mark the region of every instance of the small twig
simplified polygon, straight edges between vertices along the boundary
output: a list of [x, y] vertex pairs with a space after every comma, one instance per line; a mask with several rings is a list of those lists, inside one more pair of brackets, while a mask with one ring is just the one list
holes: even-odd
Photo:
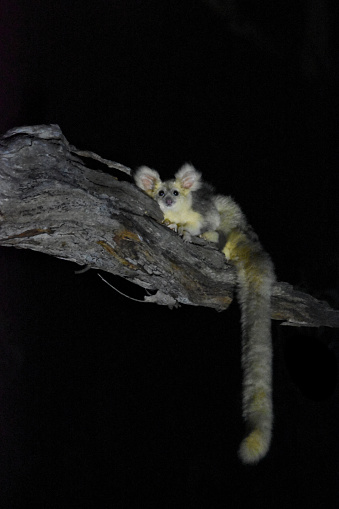
[[140, 299], [133, 298], [125, 294], [116, 288], [111, 284], [102, 276], [99, 273], [98, 275], [104, 282], [118, 293], [125, 297], [129, 299], [138, 302], [144, 303], [148, 302], [144, 300], [138, 300]]
[[83, 269], [80, 269], [73, 272], [76, 274], [82, 274], [90, 270], [91, 268], [91, 266], [90, 265], [86, 265]]

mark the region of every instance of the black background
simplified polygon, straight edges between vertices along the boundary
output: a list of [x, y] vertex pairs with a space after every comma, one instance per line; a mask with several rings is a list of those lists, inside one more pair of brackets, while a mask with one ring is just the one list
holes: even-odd
[[[244, 467], [237, 458], [237, 449], [244, 432], [241, 416], [240, 315], [236, 302], [224, 313], [187, 307], [174, 310], [132, 302], [115, 293], [92, 271], [76, 276], [74, 264], [33, 252], [1, 248], [0, 371], [0, 494], [4, 508], [43, 507], [158, 508], [279, 507], [338, 507], [338, 388], [336, 384], [339, 333], [325, 328], [320, 330], [287, 328], [273, 322], [275, 419], [273, 443], [268, 456], [255, 467]], [[145, 163], [169, 178], [186, 160], [192, 162], [221, 193], [231, 195], [238, 201], [275, 263], [278, 277], [338, 307], [338, 131], [337, 56], [335, 44], [335, 3], [323, 0], [293, 1], [142, 0], [31, 2], [2, 0], [0, 23], [0, 125], [2, 133], [16, 125], [58, 123], [70, 143], [134, 168]], [[131, 296], [143, 298], [143, 290], [111, 275], [108, 280]]]

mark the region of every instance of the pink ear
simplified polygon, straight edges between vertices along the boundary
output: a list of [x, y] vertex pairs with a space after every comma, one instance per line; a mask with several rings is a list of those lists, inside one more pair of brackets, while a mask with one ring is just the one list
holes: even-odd
[[201, 173], [196, 170], [193, 166], [189, 164], [185, 164], [175, 175], [176, 179], [180, 181], [180, 185], [185, 189], [191, 189], [192, 192], [200, 188], [201, 184], [200, 181]]
[[136, 172], [134, 176], [135, 181], [137, 186], [146, 192], [154, 190], [155, 186], [161, 182], [158, 172], [149, 168], [145, 166], [141, 166]]
[[153, 189], [154, 185], [154, 177], [150, 175], [146, 174], [141, 177], [141, 182], [144, 189], [148, 190]]

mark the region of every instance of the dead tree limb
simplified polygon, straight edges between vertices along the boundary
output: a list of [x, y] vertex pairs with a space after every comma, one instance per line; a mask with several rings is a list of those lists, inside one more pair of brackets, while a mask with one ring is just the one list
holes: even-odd
[[[57, 125], [42, 125], [15, 128], [9, 131], [0, 139], [0, 245], [35, 250], [96, 269], [100, 269], [127, 279], [157, 294], [144, 298], [149, 301], [172, 306], [178, 303], [210, 307], [220, 310], [226, 309], [232, 300], [236, 279], [234, 269], [226, 263], [224, 256], [212, 246], [197, 237], [192, 244], [184, 243], [179, 236], [161, 224], [162, 214], [156, 203], [134, 186], [130, 181], [120, 180], [106, 173], [88, 168], [82, 158], [93, 158], [130, 176], [131, 170], [120, 164], [105, 160], [91, 152], [78, 150], [69, 144]], [[293, 325], [339, 327], [339, 311], [331, 309], [329, 305], [295, 289], [286, 283], [277, 283], [274, 288], [272, 318]]]

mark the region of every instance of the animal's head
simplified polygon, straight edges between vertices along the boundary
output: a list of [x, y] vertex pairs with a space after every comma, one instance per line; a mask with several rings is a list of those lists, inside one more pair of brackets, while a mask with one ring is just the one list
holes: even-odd
[[173, 179], [162, 182], [158, 172], [145, 166], [140, 167], [135, 173], [134, 178], [137, 186], [158, 202], [160, 207], [164, 213], [169, 210], [179, 210], [183, 205], [189, 199], [190, 193], [199, 189], [201, 185], [201, 175], [191, 164], [185, 164], [178, 170]]

